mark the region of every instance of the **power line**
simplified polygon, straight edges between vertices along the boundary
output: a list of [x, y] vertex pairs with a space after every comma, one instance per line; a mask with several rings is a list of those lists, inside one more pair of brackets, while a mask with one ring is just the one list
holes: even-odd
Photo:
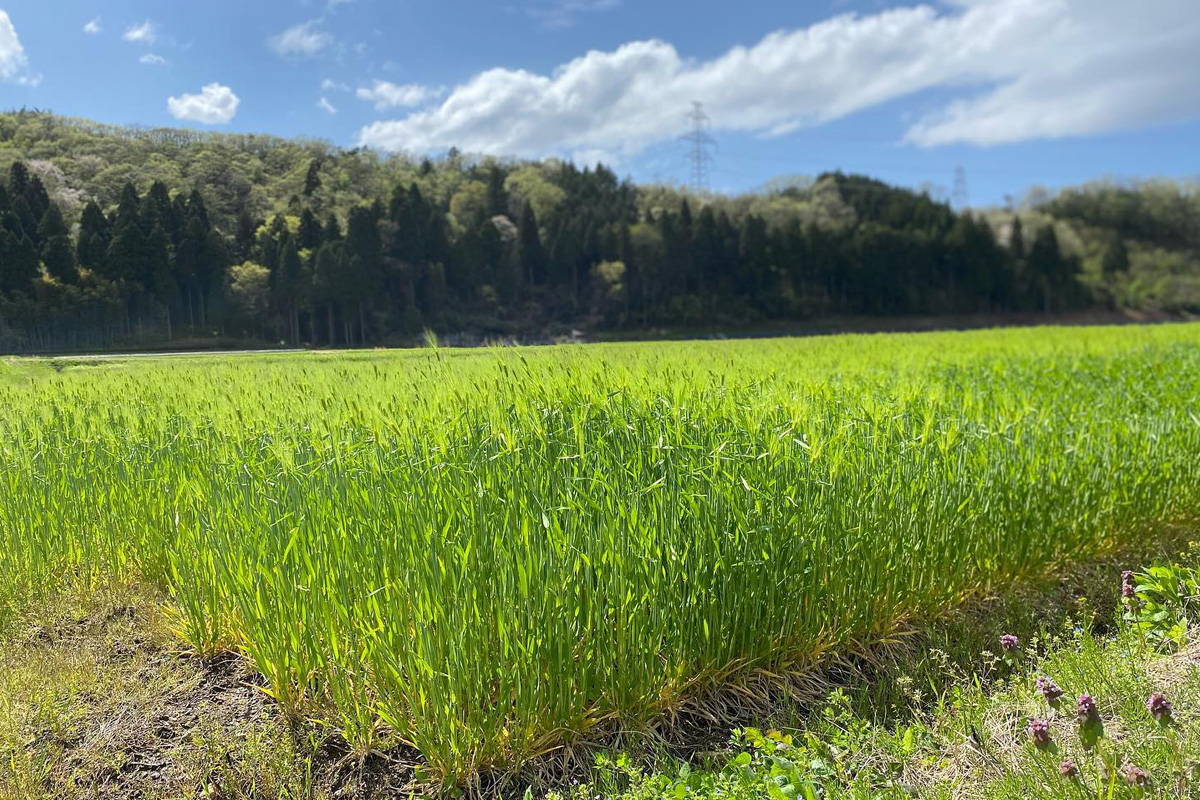
[[700, 102], [693, 102], [693, 107], [687, 118], [691, 125], [691, 131], [680, 139], [690, 145], [691, 179], [691, 189], [698, 194], [708, 193], [709, 181], [713, 157], [710, 150], [716, 146], [716, 142], [708, 132], [711, 126], [711, 121]]

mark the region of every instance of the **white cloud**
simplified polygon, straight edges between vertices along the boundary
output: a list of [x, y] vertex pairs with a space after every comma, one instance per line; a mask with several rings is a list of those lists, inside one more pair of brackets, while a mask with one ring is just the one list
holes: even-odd
[[152, 45], [157, 41], [158, 35], [157, 25], [149, 20], [147, 20], [140, 24], [132, 26], [125, 31], [122, 38], [127, 42], [140, 43], [148, 45]]
[[139, 62], [145, 65], [159, 66], [168, 64], [166, 59], [159, 55], [152, 53], [148, 53], [140, 57]]
[[333, 37], [328, 33], [319, 29], [322, 21], [318, 19], [294, 26], [268, 39], [268, 46], [279, 56], [285, 58], [307, 58], [317, 56], [333, 44]]
[[239, 97], [228, 87], [215, 82], [204, 86], [199, 94], [184, 94], [178, 97], [170, 97], [167, 102], [169, 113], [177, 119], [197, 122], [211, 125], [228, 123], [233, 119], [240, 104]]
[[102, 28], [100, 22], [101, 17], [95, 17], [85, 24], [83, 31], [90, 35], [96, 35], [102, 33]]
[[15, 28], [6, 12], [0, 8], [0, 81], [11, 81], [24, 85], [36, 86], [40, 81], [40, 76], [32, 75], [29, 71], [28, 60]]
[[374, 103], [376, 110], [382, 111], [394, 108], [409, 107], [415, 107], [441, 94], [443, 90], [436, 90], [416, 84], [400, 85], [381, 80], [376, 80], [371, 88], [361, 87], [356, 91], [356, 96], [360, 99]]
[[770, 136], [820, 124], [926, 90], [941, 89], [959, 97], [912, 123], [905, 140], [923, 147], [955, 142], [988, 144], [1107, 132], [1200, 115], [1200, 93], [1193, 90], [1200, 77], [1200, 20], [1192, 0], [1157, 0], [1136, 4], [1123, 0], [946, 0], [941, 4], [898, 8], [867, 15], [843, 14], [803, 29], [775, 31], [751, 47], [737, 47], [707, 62], [687, 58], [663, 40], [632, 42], [612, 51], [593, 51], [546, 74], [499, 68], [479, 73], [453, 90], [440, 105], [364, 127], [359, 142], [386, 149], [425, 152], [456, 146], [469, 152], [529, 156], [602, 150], [629, 156], [686, 131], [685, 114], [693, 100], [704, 102], [716, 129]]
[[338, 91], [345, 92], [350, 91], [350, 87], [346, 84], [342, 82], [338, 82], [328, 78], [325, 78], [321, 84], [321, 89], [324, 91]]
[[317, 103], [317, 107], [332, 115], [337, 114], [339, 110], [325, 97], [321, 97]]
[[584, 14], [610, 11], [621, 7], [623, 0], [552, 0], [547, 4], [531, 6], [526, 9], [526, 13], [530, 16], [541, 21], [544, 26], [551, 28], [565, 28], [573, 26], [576, 22], [579, 15]]
[[0, 79], [8, 80], [14, 78], [27, 67], [27, 58], [14, 26], [5, 11], [0, 10]]

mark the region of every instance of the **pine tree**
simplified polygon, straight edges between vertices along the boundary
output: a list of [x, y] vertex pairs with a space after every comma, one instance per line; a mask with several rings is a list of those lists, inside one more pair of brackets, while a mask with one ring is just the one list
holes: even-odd
[[331, 214], [328, 218], [324, 227], [323, 238], [325, 242], [337, 242], [341, 241], [343, 237], [340, 225], [336, 216]]
[[488, 172], [487, 191], [487, 216], [507, 215], [509, 213], [507, 193], [505, 186], [505, 174], [498, 165], [492, 165]]
[[1020, 262], [1026, 258], [1026, 252], [1023, 231], [1023, 227], [1019, 216], [1014, 216], [1009, 245], [1009, 250], [1013, 258]]
[[180, 290], [173, 271], [170, 254], [170, 239], [162, 223], [156, 223], [145, 240], [146, 257], [142, 285], [149, 289], [153, 296], [165, 308], [167, 327], [167, 339], [173, 338], [172, 317], [172, 310], [177, 309], [180, 303]]
[[40, 220], [52, 204], [48, 194], [40, 178], [35, 175], [30, 178], [24, 194], [25, 199], [29, 206], [34, 219]]
[[382, 242], [378, 226], [371, 208], [360, 206], [351, 210], [348, 220], [344, 246], [344, 250], [347, 267], [342, 280], [337, 282], [348, 290], [342, 294], [347, 304], [357, 303], [361, 338], [367, 337], [367, 312], [384, 286]]
[[30, 175], [28, 168], [23, 162], [18, 160], [13, 162], [10, 167], [8, 182], [8, 190], [13, 197], [24, 195], [29, 185]]
[[1044, 312], [1049, 313], [1058, 301], [1059, 290], [1063, 288], [1067, 270], [1053, 225], [1047, 225], [1039, 229], [1029, 253], [1028, 262], [1030, 272], [1041, 289]]
[[141, 200], [134, 186], [127, 182], [122, 189], [118, 204], [114, 226], [114, 236], [118, 229], [139, 222], [139, 213], [141, 206]]
[[79, 266], [97, 272], [101, 272], [108, 244], [109, 230], [108, 223], [96, 201], [89, 201], [81, 215], [76, 250], [76, 260]]
[[147, 245], [146, 238], [139, 225], [135, 221], [122, 224], [119, 214], [117, 228], [106, 254], [103, 276], [111, 280], [120, 280], [130, 285], [129, 291], [135, 283], [139, 285], [143, 274], [142, 269], [147, 257]]
[[306, 207], [301, 214], [297, 238], [297, 244], [300, 249], [309, 250], [314, 250], [320, 245], [323, 235], [322, 226], [313, 212]]
[[75, 255], [72, 249], [69, 237], [64, 235], [44, 239], [41, 252], [41, 258], [47, 273], [61, 283], [72, 284], [78, 281], [78, 272], [76, 266]]
[[68, 230], [58, 205], [52, 203], [47, 209], [38, 227], [38, 236], [41, 242], [41, 259], [49, 275], [62, 283], [75, 283], [78, 277], [74, 253], [72, 249]]
[[261, 224], [252, 217], [244, 210], [239, 213], [234, 243], [234, 255], [237, 261], [244, 262], [250, 259], [253, 253], [257, 231]]
[[7, 230], [0, 230], [0, 290], [7, 292], [28, 292], [39, 274], [39, 260], [36, 248], [29, 236], [23, 236], [19, 239]]
[[280, 251], [278, 259], [278, 271], [273, 282], [276, 301], [288, 330], [288, 337], [294, 344], [299, 342], [299, 308], [302, 297], [302, 264], [294, 239], [286, 233], [280, 244]]
[[336, 240], [330, 240], [323, 244], [316, 253], [313, 278], [314, 300], [325, 308], [326, 315], [328, 342], [331, 346], [337, 343], [335, 320], [336, 310], [342, 301], [342, 294], [339, 282], [342, 263], [342, 243]]
[[546, 281], [547, 259], [541, 240], [537, 220], [531, 203], [525, 203], [518, 230], [517, 262], [522, 269], [525, 282], [533, 285], [544, 285]]

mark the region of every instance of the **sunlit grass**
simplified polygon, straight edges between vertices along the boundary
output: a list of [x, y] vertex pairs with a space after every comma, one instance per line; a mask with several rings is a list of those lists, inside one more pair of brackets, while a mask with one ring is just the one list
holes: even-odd
[[1194, 516], [1200, 493], [1200, 325], [1066, 329], [782, 341], [158, 360], [72, 365], [60, 373], [39, 369], [0, 382], [0, 593], [10, 609], [65, 579], [134, 571], [172, 593], [182, 634], [199, 651], [242, 648], [269, 679], [281, 704], [300, 713], [332, 713], [348, 739], [365, 748], [384, 729], [421, 750], [435, 775], [458, 779], [481, 767], [513, 765], [605, 720], [637, 726], [702, 687], [761, 667], [786, 668], [1064, 560], [1099, 553], [1153, 521]]

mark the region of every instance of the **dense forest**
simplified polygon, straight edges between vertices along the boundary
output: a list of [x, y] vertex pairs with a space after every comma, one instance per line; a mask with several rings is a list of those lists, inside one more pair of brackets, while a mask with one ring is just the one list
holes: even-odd
[[1100, 183], [1058, 193], [1034, 192], [1016, 208], [963, 211], [921, 194], [864, 177], [835, 173], [737, 197], [692, 195], [677, 188], [633, 185], [606, 167], [472, 158], [453, 151], [434, 161], [271, 137], [119, 128], [23, 110], [0, 117], [0, 351], [93, 349], [144, 343], [222, 338], [339, 346], [411, 341], [425, 330], [474, 338], [542, 338], [566, 332], [663, 328], [734, 329], [769, 323], [845, 317], [1070, 311], [1094, 308], [1200, 312], [1200, 190], [1170, 182]]

